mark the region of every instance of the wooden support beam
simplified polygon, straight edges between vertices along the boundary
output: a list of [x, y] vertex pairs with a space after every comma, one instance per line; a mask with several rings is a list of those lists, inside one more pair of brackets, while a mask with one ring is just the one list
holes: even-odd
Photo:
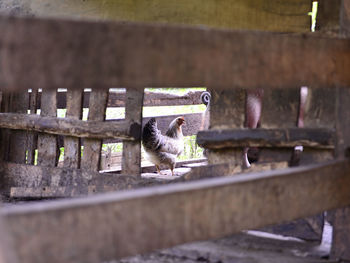
[[333, 149], [335, 142], [335, 131], [331, 129], [311, 128], [296, 128], [274, 129], [264, 129], [261, 128], [257, 129], [231, 129], [217, 130], [199, 131], [197, 137], [197, 143], [204, 148], [215, 149], [219, 149], [231, 147], [274, 147], [289, 148], [301, 145], [305, 147], [308, 147], [320, 149]]
[[[122, 169], [123, 173], [128, 174], [133, 174], [136, 176], [141, 176], [141, 140], [135, 141], [123, 141], [122, 164]], [[139, 124], [138, 131], [141, 135], [142, 131], [141, 125], [142, 121], [143, 103], [144, 94], [143, 90], [139, 90], [128, 88], [126, 94], [125, 119]]]
[[[41, 191], [47, 194], [49, 189], [65, 188], [70, 189], [66, 194], [67, 198], [69, 196], [69, 192], [74, 190], [81, 195], [87, 195], [87, 186], [95, 186], [100, 187], [105, 186], [114, 187], [113, 190], [122, 190], [144, 186], [146, 186], [157, 180], [151, 180], [138, 178], [130, 175], [108, 173], [102, 173], [79, 169], [64, 168], [41, 166], [27, 165], [3, 162], [0, 169], [1, 175], [0, 192], [6, 195], [10, 193], [5, 191], [11, 188], [26, 189], [31, 189], [35, 192]], [[47, 186], [41, 186], [40, 183], [45, 176], [47, 176]]]
[[7, 10], [13, 10], [14, 13], [30, 14], [36, 17], [45, 16], [72, 18], [78, 19], [109, 20], [150, 22], [183, 24], [206, 25], [214, 27], [243, 29], [264, 30], [270, 30], [280, 32], [307, 32], [310, 27], [310, 19], [307, 15], [311, 8], [310, 0], [294, 0], [274, 1], [273, 2], [256, 0], [237, 0], [233, 2], [229, 0], [223, 0], [219, 2], [215, 0], [208, 0], [204, 2], [199, 0], [182, 0], [174, 2], [168, 2], [160, 0], [105, 0], [102, 2], [98, 0], [83, 1], [75, 0], [62, 0], [58, 2], [53, 0], [24, 0], [6, 5]]
[[247, 174], [231, 177], [208, 179], [199, 181], [114, 193], [81, 199], [66, 200], [2, 208], [0, 213], [14, 239], [14, 246], [20, 262], [36, 263], [47, 262], [98, 262], [111, 260], [197, 240], [205, 240], [232, 234], [244, 229], [253, 229], [319, 213], [325, 210], [350, 204], [350, 192], [348, 188], [350, 181], [350, 164], [348, 160], [342, 160], [319, 165], [268, 172]]
[[[81, 142], [79, 138], [73, 138], [72, 136], [64, 137], [64, 166], [72, 168], [80, 168], [81, 154]], [[83, 90], [67, 90], [67, 104], [66, 117], [77, 120], [82, 120], [82, 115], [83, 107], [82, 109], [83, 97]], [[80, 125], [75, 125], [74, 127], [79, 129]]]
[[[84, 142], [84, 147], [83, 156], [81, 162], [81, 168], [94, 171], [98, 171], [100, 167], [100, 160], [102, 145], [102, 140], [92, 139], [86, 139]], [[89, 105], [89, 113], [88, 120], [101, 122], [105, 120], [106, 108], [108, 97], [108, 90], [96, 90], [94, 89], [91, 94]]]
[[[33, 132], [27, 132], [27, 143], [26, 141], [27, 147], [27, 164], [34, 164], [35, 162], [35, 151], [37, 148], [37, 143], [38, 137], [37, 133]], [[30, 114], [34, 115], [37, 113], [38, 97], [38, 93], [39, 95], [38, 89], [33, 89], [29, 97], [29, 106]]]
[[[38, 134], [38, 165], [49, 166], [53, 167], [57, 165], [59, 156], [59, 151], [57, 143], [57, 137], [53, 135], [45, 134]], [[49, 90], [47, 89], [42, 91], [41, 115], [39, 115], [45, 117], [43, 116], [56, 117], [57, 115], [57, 94], [56, 90]], [[25, 115], [27, 119], [30, 115]], [[44, 185], [47, 182], [43, 182]]]
[[22, 130], [35, 131], [56, 135], [71, 136], [81, 138], [93, 138], [97, 139], [110, 138], [116, 138], [130, 140], [140, 139], [141, 135], [139, 131], [140, 125], [134, 122], [125, 120], [111, 121], [106, 122], [90, 120], [86, 121], [78, 120], [70, 117], [64, 118], [50, 117], [35, 115], [22, 114], [4, 113], [0, 113], [0, 127], [3, 128]]
[[[305, 85], [315, 87], [350, 86], [350, 40], [319, 37], [312, 35], [296, 35], [256, 32], [232, 31], [212, 29], [123, 23], [52, 20], [28, 18], [1, 17], [0, 21], [1, 65], [4, 70], [0, 71], [0, 89], [57, 88], [87, 88], [104, 89], [112, 87], [137, 87], [141, 90], [145, 87], [212, 87], [216, 89], [249, 88], [261, 88], [262, 83], [269, 84], [265, 89], [278, 88], [293, 88]], [[35, 64], [31, 63], [35, 58], [41, 58]]]
[[[155, 92], [145, 91], [144, 100], [144, 106], [165, 106], [188, 105], [193, 105], [202, 104], [200, 97], [203, 91], [191, 91], [187, 93], [182, 95], [172, 94], [160, 92]], [[107, 107], [125, 107], [125, 91], [116, 92], [110, 91], [109, 93]], [[57, 97], [58, 109], [65, 109], [67, 106], [67, 92], [58, 92]], [[83, 104], [83, 108], [88, 108], [89, 106], [90, 92], [85, 90], [84, 95]], [[39, 92], [39, 94], [39, 100], [41, 97]]]

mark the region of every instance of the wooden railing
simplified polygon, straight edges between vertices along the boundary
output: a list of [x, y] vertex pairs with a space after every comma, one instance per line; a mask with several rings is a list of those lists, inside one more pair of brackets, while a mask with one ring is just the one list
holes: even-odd
[[[221, 129], [227, 123], [219, 123], [232, 113], [235, 107], [225, 107], [237, 100], [233, 95], [245, 93], [238, 89], [265, 88], [275, 100], [270, 106], [275, 106], [277, 99], [274, 88], [289, 89], [307, 85], [313, 88], [333, 87], [335, 108], [333, 112], [336, 139], [318, 143], [333, 149], [338, 160], [278, 171], [204, 180], [183, 184], [160, 186], [153, 188], [113, 193], [85, 198], [6, 208], [0, 210], [3, 232], [9, 231], [14, 253], [20, 262], [92, 262], [109, 260], [195, 240], [215, 238], [249, 228], [254, 228], [312, 215], [331, 209], [349, 206], [349, 162], [345, 157], [349, 144], [349, 91], [341, 88], [350, 85], [350, 40], [304, 35], [292, 35], [223, 30], [116, 23], [102, 23], [1, 17], [0, 22], [0, 61], [2, 67], [0, 73], [1, 107], [5, 117], [15, 120], [26, 115], [28, 98], [19, 93], [10, 96], [8, 92], [42, 88], [41, 119], [57, 123], [56, 88], [66, 88], [75, 95], [67, 96], [67, 114], [73, 123], [80, 125], [81, 106], [82, 88], [93, 88], [89, 102], [88, 134], [93, 133], [89, 123], [104, 123], [104, 113], [107, 106], [107, 89], [111, 87], [127, 87], [125, 124], [136, 123], [139, 133], [142, 126], [143, 87], [182, 87], [205, 86], [214, 91], [214, 100], [226, 98], [227, 104], [214, 104], [223, 111], [217, 111], [213, 123]], [[123, 140], [123, 175], [109, 175], [97, 173], [102, 140], [93, 136], [84, 140], [84, 155], [79, 163], [80, 145], [76, 137], [65, 138], [65, 148], [68, 152], [64, 168], [57, 168], [57, 139], [39, 120], [38, 128], [25, 119], [18, 123], [22, 131], [14, 132], [3, 131], [1, 136], [2, 148], [1, 156], [9, 160], [0, 162], [1, 191], [38, 191], [45, 196], [45, 191], [75, 195], [164, 183], [139, 177], [140, 167], [140, 140]], [[38, 166], [24, 164], [26, 151], [20, 143], [26, 134], [23, 130], [46, 131], [38, 135]], [[217, 164], [195, 169], [181, 180], [232, 175], [229, 164]], [[116, 129], [117, 137], [124, 139], [127, 132]], [[1, 128], [15, 128], [6, 122], [1, 122]], [[276, 115], [262, 115], [272, 123]], [[56, 125], [54, 134], [61, 133], [62, 126]], [[344, 222], [343, 232], [348, 233], [348, 225]], [[333, 132], [326, 129], [326, 135], [332, 138]], [[8, 255], [0, 252], [0, 261]], [[231, 136], [220, 142], [232, 141]], [[232, 112], [220, 116], [227, 109]], [[245, 120], [242, 113], [238, 121]], [[17, 100], [11, 100], [11, 96], [17, 96]], [[31, 115], [27, 120], [37, 118]], [[334, 222], [342, 221], [340, 216]]]

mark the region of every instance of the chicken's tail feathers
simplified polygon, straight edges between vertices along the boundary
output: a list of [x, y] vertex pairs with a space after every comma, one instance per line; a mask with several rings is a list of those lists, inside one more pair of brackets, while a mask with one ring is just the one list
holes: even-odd
[[143, 129], [142, 135], [142, 139], [144, 147], [148, 149], [155, 149], [158, 147], [159, 141], [160, 132], [157, 127], [157, 123], [155, 119], [156, 118], [151, 118], [145, 125]]

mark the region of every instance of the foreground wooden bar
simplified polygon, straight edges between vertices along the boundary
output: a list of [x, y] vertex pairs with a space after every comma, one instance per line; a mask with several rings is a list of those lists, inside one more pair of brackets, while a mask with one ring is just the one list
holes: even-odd
[[193, 241], [220, 237], [246, 229], [257, 228], [319, 213], [325, 210], [350, 205], [350, 193], [347, 188], [350, 183], [350, 164], [348, 160], [330, 162], [326, 164], [259, 173], [254, 173], [222, 178], [218, 178], [158, 187], [128, 191], [72, 200], [67, 200], [3, 208], [0, 213], [8, 230], [12, 233], [15, 249], [20, 262], [36, 263], [47, 262], [100, 262]]
[[60, 118], [44, 116], [12, 113], [0, 113], [0, 128], [19, 129], [31, 131], [44, 132], [50, 134], [61, 135], [84, 138], [96, 138], [100, 139], [111, 138], [118, 138], [128, 140], [140, 139], [141, 136], [140, 131], [140, 124], [130, 121], [123, 120], [106, 122], [102, 121], [84, 121], [71, 118]]
[[229, 31], [216, 29], [123, 23], [52, 20], [27, 18], [0, 17], [1, 66], [0, 75], [0, 89], [9, 90], [36, 88], [95, 88], [102, 89], [114, 87], [172, 87], [212, 87], [216, 89], [245, 88], [260, 88], [262, 83], [268, 83], [267, 88], [293, 88], [305, 85], [315, 87], [350, 86], [350, 40], [311, 36], [311, 35], [293, 35], [257, 32]]
[[331, 129], [313, 128], [296, 128], [274, 129], [259, 129], [233, 129], [215, 130], [199, 131], [197, 135], [197, 143], [204, 148], [217, 149], [228, 147], [248, 147], [246, 146], [255, 147], [294, 147], [299, 145], [321, 149], [333, 149], [335, 144], [335, 131]]

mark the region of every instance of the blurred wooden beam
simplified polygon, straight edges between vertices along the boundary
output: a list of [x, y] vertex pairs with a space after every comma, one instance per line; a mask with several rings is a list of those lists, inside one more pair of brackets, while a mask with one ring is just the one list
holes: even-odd
[[255, 173], [176, 184], [108, 194], [91, 197], [2, 208], [0, 213], [14, 239], [14, 245], [20, 261], [40, 263], [45, 262], [98, 262], [111, 260], [197, 240], [205, 240], [232, 234], [244, 229], [252, 229], [312, 215], [332, 208], [350, 205], [350, 192], [348, 188], [350, 181], [350, 164], [348, 160], [344, 160], [298, 168], [291, 168], [260, 173]]
[[87, 22], [25, 18], [0, 17], [1, 66], [0, 79], [0, 89], [57, 88], [88, 88], [103, 89], [113, 87], [177, 87], [211, 87], [215, 89], [246, 88], [260, 88], [263, 82], [265, 88], [293, 88], [305, 85], [313, 87], [350, 86], [350, 40], [319, 37], [312, 35], [294, 35], [258, 32], [230, 31], [202, 28], [103, 22]]

